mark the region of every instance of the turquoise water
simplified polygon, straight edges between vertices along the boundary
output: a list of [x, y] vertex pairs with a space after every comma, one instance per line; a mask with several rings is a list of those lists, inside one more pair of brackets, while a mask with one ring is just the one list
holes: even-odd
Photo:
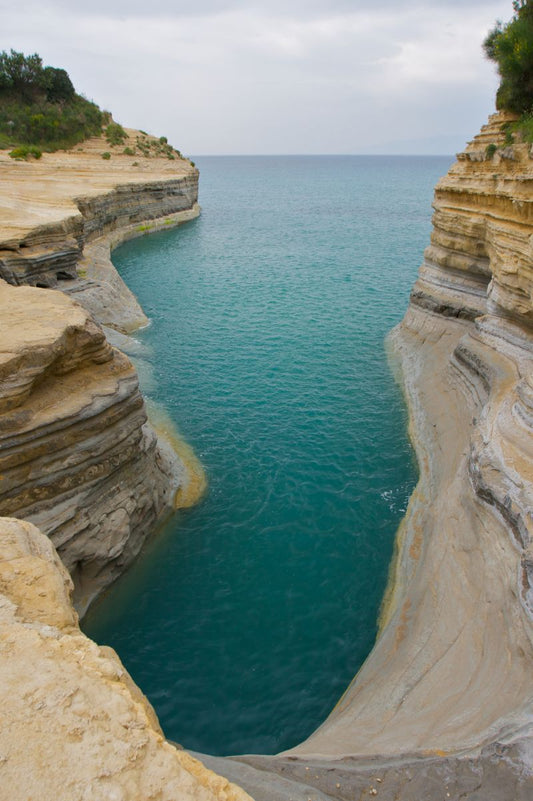
[[451, 162], [444, 157], [200, 157], [202, 217], [184, 226], [128, 243], [114, 253], [114, 262], [153, 322], [149, 328], [137, 334], [140, 374], [146, 394], [166, 408], [205, 466], [210, 488], [200, 506], [180, 513], [152, 539], [138, 562], [89, 610], [83, 629], [98, 641], [112, 645], [156, 709], [167, 736], [192, 749], [216, 754], [277, 752], [301, 741], [323, 721], [372, 648], [395, 533], [416, 479], [416, 468], [407, 438], [405, 408], [386, 362], [383, 337], [402, 317], [430, 230], [432, 188]]

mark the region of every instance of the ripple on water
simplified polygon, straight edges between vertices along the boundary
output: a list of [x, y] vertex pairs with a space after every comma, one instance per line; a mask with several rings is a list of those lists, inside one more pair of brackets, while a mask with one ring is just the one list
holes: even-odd
[[145, 391], [164, 407], [203, 461], [210, 487], [201, 505], [180, 514], [151, 540], [139, 561], [90, 611], [83, 626], [90, 635], [113, 646], [154, 705], [168, 737], [192, 749], [219, 754], [280, 751], [307, 737], [330, 711], [372, 647], [395, 532], [416, 477], [406, 434], [405, 409], [386, 363], [382, 340], [402, 315], [429, 232], [431, 188], [449, 164], [444, 158], [200, 158], [203, 216], [186, 226], [127, 244], [114, 254], [115, 263], [153, 321], [137, 338], [143, 345], [141, 378]]

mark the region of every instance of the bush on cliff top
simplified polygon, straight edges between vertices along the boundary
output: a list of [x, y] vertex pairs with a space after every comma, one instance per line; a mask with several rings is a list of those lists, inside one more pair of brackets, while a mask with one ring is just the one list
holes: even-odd
[[37, 54], [27, 56], [12, 50], [0, 52], [0, 147], [17, 146], [27, 144], [39, 145], [48, 150], [71, 147], [89, 137], [101, 134], [103, 115], [98, 106], [77, 94], [66, 70], [43, 66], [41, 57]]
[[510, 22], [504, 25], [499, 21], [484, 41], [484, 50], [488, 58], [496, 62], [501, 79], [496, 99], [496, 105], [498, 109], [513, 111], [519, 114], [527, 114], [533, 112], [533, 0], [513, 0], [514, 15]]
[[42, 156], [42, 151], [38, 148], [34, 146], [30, 145], [23, 145], [12, 150], [9, 154], [10, 158], [21, 160], [26, 160], [30, 157], [36, 159], [40, 159]]

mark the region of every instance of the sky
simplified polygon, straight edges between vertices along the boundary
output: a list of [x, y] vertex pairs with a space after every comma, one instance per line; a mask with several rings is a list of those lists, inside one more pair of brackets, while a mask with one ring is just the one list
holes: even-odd
[[115, 119], [124, 125], [164, 136], [186, 155], [238, 154], [455, 154], [476, 134], [493, 109], [498, 79], [494, 65], [483, 58], [482, 41], [497, 19], [508, 21], [512, 15], [512, 0], [301, 0], [48, 0], [0, 1], [0, 49], [40, 53], [45, 64], [66, 69], [78, 91], [112, 112]]

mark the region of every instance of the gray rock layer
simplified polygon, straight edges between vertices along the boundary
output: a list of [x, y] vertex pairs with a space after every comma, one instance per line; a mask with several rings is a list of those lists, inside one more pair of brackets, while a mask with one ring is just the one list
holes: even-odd
[[92, 597], [129, 565], [159, 518], [173, 508], [173, 500], [178, 485], [180, 464], [159, 448], [154, 431], [149, 426], [135, 371], [126, 356], [109, 346], [101, 329], [84, 309], [59, 292], [28, 287], [14, 287], [0, 283], [0, 515], [22, 518], [36, 524], [50, 537], [75, 581], [77, 607], [83, 610]]

